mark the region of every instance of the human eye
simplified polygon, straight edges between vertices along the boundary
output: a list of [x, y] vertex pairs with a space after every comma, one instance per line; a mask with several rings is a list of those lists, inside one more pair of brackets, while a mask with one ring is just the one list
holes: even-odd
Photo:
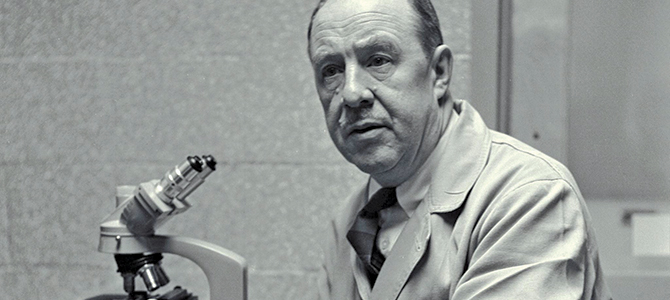
[[391, 63], [391, 59], [387, 57], [383, 56], [372, 56], [368, 62], [368, 67], [380, 67], [388, 64]]
[[327, 65], [321, 69], [321, 73], [323, 78], [330, 78], [339, 74], [342, 72], [342, 68], [341, 68], [336, 65], [330, 64], [331, 65]]
[[383, 80], [389, 77], [393, 72], [395, 68], [394, 60], [390, 57], [386, 55], [373, 55], [368, 59], [366, 63], [366, 67], [373, 76], [379, 80]]
[[340, 65], [336, 64], [329, 64], [321, 68], [321, 80], [324, 87], [328, 89], [333, 90], [338, 86], [344, 70]]

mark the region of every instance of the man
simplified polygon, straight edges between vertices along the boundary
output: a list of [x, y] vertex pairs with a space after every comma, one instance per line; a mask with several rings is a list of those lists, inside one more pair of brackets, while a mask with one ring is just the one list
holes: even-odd
[[313, 15], [308, 34], [310, 59], [315, 73], [316, 85], [331, 138], [344, 157], [371, 177], [348, 199], [331, 224], [324, 268], [323, 297], [333, 299], [610, 299], [599, 263], [597, 248], [586, 207], [572, 175], [560, 163], [508, 136], [489, 130], [477, 113], [467, 102], [450, 98], [449, 92], [452, 64], [451, 50], [443, 44], [438, 21], [430, 1], [394, 0], [322, 0]]

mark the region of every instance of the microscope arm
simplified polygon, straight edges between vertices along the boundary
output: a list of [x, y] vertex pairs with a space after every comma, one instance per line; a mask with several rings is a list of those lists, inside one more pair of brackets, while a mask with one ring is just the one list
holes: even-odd
[[193, 261], [204, 271], [208, 281], [210, 292], [210, 299], [233, 300], [246, 300], [247, 290], [247, 265], [244, 258], [229, 250], [211, 243], [191, 238], [176, 236], [153, 235], [142, 237], [125, 237], [120, 239], [112, 237], [101, 237], [100, 244], [101, 249], [115, 249], [117, 254], [126, 253], [130, 254], [146, 252], [165, 253], [175, 254]]
[[246, 262], [244, 258], [226, 249], [216, 245], [192, 238], [172, 236], [153, 236], [148, 239], [150, 248], [167, 253], [175, 254], [190, 259], [202, 269], [207, 277], [210, 290], [210, 299], [235, 300], [246, 300], [247, 290], [247, 283]]

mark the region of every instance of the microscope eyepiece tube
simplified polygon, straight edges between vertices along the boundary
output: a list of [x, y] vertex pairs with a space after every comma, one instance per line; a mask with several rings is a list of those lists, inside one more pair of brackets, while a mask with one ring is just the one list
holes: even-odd
[[135, 190], [134, 195], [125, 206], [121, 215], [121, 221], [131, 233], [138, 235], [149, 235], [154, 234], [156, 228], [165, 222], [169, 217], [182, 212], [190, 207], [189, 203], [184, 201], [187, 196], [204, 182], [204, 178], [212, 172], [216, 162], [212, 156], [205, 156], [205, 161], [197, 156], [189, 156], [185, 161], [171, 169], [161, 179], [143, 183]]
[[202, 161], [204, 161], [202, 165], [202, 169], [198, 175], [190, 181], [189, 185], [175, 196], [178, 199], [183, 200], [189, 195], [198, 187], [204, 182], [205, 178], [209, 176], [213, 172], [215, 171], [217, 163], [215, 159], [212, 155], [202, 155]]
[[191, 182], [199, 173], [203, 171], [203, 167], [205, 164], [201, 158], [197, 156], [189, 156], [184, 162], [176, 166], [165, 174], [164, 176], [155, 187], [155, 193], [160, 197], [162, 201], [169, 204], [176, 196], [189, 186]]

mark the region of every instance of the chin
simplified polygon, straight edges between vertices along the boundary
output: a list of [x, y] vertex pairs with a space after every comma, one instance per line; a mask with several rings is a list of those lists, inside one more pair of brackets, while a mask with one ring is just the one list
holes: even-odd
[[341, 154], [345, 157], [345, 159], [356, 166], [363, 172], [371, 175], [376, 174], [384, 173], [396, 167], [402, 157], [402, 148], [398, 147], [389, 143], [374, 142], [366, 145], [360, 144], [355, 145], [353, 144], [340, 143], [336, 145]]
[[358, 153], [347, 159], [354, 165], [363, 172], [371, 175], [376, 174], [383, 173], [393, 168], [397, 164], [397, 160], [392, 157], [387, 156], [379, 154], [362, 155]]

